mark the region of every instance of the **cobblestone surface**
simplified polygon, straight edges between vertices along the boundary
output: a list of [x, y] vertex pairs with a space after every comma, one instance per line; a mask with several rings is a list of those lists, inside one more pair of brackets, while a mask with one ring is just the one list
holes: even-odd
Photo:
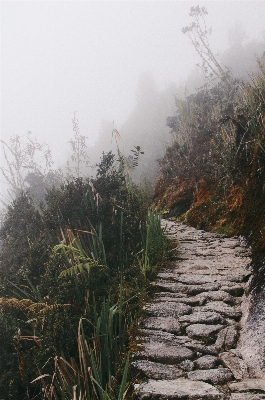
[[251, 254], [241, 238], [230, 238], [220, 235], [199, 230], [177, 222], [163, 220], [166, 234], [178, 242], [178, 250], [176, 259], [171, 266], [159, 274], [157, 280], [154, 284], [156, 291], [153, 301], [146, 306], [147, 315], [140, 323], [143, 337], [140, 350], [135, 355], [132, 365], [145, 380], [135, 386], [135, 399], [196, 399], [251, 400], [265, 398], [265, 379], [249, 379], [248, 368], [241, 353], [236, 347], [240, 336], [242, 310], [241, 299], [244, 294], [246, 283], [251, 275]]

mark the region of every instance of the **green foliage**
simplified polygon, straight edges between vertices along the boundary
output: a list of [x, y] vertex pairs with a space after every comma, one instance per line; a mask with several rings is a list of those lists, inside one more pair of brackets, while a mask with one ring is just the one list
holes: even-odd
[[3, 280], [4, 276], [16, 283], [23, 278], [24, 273], [26, 270], [31, 280], [36, 281], [44, 271], [44, 264], [48, 258], [49, 246], [51, 243], [51, 237], [46, 233], [44, 221], [39, 211], [35, 207], [34, 202], [28, 193], [23, 193], [9, 205], [7, 213], [0, 231], [0, 237], [2, 244], [0, 259], [0, 279]]
[[[168, 120], [169, 126], [172, 127], [172, 145], [167, 148], [165, 156], [160, 161], [160, 166], [163, 175], [170, 184], [175, 178], [194, 179], [198, 182], [202, 177], [206, 180], [217, 179], [223, 178], [229, 170], [234, 168], [235, 153], [237, 152], [236, 131], [230, 121], [236, 118], [237, 110], [237, 106], [240, 96], [240, 81], [235, 79], [231, 89], [231, 84], [221, 81], [215, 86], [209, 89], [203, 88], [195, 94], [190, 96], [185, 100], [177, 100], [177, 115]], [[230, 122], [228, 127], [227, 122]]]
[[[126, 334], [125, 336], [126, 325], [125, 321], [120, 322], [120, 313], [123, 311], [117, 305], [111, 306], [109, 299], [103, 302], [100, 314], [95, 311], [93, 321], [81, 318], [78, 325], [78, 360], [69, 362], [61, 356], [54, 359], [54, 371], [52, 375], [43, 374], [34, 381], [43, 380], [44, 398], [49, 400], [61, 398], [62, 392], [64, 395], [63, 399], [72, 399], [73, 392], [77, 399], [123, 400], [127, 389], [126, 382], [129, 364], [129, 354], [125, 356]], [[87, 335], [87, 331], [86, 326], [93, 324], [93, 333], [90, 339]], [[124, 368], [120, 382], [119, 376], [121, 367]]]
[[161, 220], [162, 216], [161, 212], [149, 210], [146, 225], [146, 234], [143, 240], [144, 247], [140, 253], [139, 253], [137, 258], [141, 273], [143, 274], [146, 279], [148, 275], [151, 278], [154, 274], [156, 265], [160, 261], [165, 251], [166, 245], [165, 238], [162, 231], [161, 226]]
[[[173, 140], [172, 145], [168, 147], [165, 157], [160, 161], [162, 174], [157, 190], [159, 196], [163, 198], [166, 207], [171, 209], [171, 213], [185, 201], [190, 203], [189, 210], [181, 217], [189, 223], [197, 227], [213, 230], [227, 234], [240, 234], [249, 238], [257, 265], [261, 262], [265, 249], [264, 245], [265, 231], [265, 197], [264, 192], [265, 170], [265, 137], [264, 133], [265, 107], [265, 61], [264, 56], [258, 61], [259, 72], [252, 76], [248, 82], [239, 81], [230, 77], [229, 81], [220, 81], [217, 85], [207, 89], [202, 89], [196, 94], [178, 103], [178, 111], [176, 117], [171, 117], [168, 121], [173, 131]], [[193, 182], [193, 190], [184, 192], [183, 188], [188, 188], [187, 182]], [[263, 278], [258, 281], [263, 283]]]
[[[163, 254], [164, 244], [160, 223], [161, 215], [148, 210], [148, 199], [144, 190], [138, 188], [131, 182], [124, 158], [108, 153], [101, 158], [96, 179], [75, 179], [48, 190], [45, 203], [38, 207], [28, 193], [22, 193], [10, 206], [0, 233], [3, 243], [1, 254], [1, 271], [2, 297], [0, 301], [3, 320], [11, 319], [10, 327], [0, 325], [8, 339], [8, 351], [3, 358], [0, 384], [8, 390], [7, 398], [12, 399], [13, 393], [17, 400], [39, 396], [43, 388], [47, 399], [78, 397], [96, 399], [124, 399], [127, 388], [126, 378], [128, 371], [129, 355], [127, 350], [129, 325], [133, 325], [144, 300], [148, 280], [154, 272], [154, 266]], [[147, 255], [150, 269], [144, 278], [136, 261], [136, 253]]]

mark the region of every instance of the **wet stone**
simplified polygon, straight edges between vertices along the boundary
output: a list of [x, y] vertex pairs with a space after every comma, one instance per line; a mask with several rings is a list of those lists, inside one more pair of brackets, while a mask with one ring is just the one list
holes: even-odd
[[193, 371], [188, 373], [188, 377], [189, 379], [194, 380], [210, 382], [217, 385], [218, 384], [223, 384], [233, 379], [233, 375], [229, 369], [227, 368], [218, 368], [216, 369], [199, 370]]

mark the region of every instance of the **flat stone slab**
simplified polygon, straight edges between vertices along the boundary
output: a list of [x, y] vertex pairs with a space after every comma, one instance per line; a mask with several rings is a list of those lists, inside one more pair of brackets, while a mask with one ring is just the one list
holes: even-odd
[[193, 371], [188, 373], [188, 378], [192, 380], [201, 381], [211, 382], [213, 384], [223, 384], [233, 379], [233, 375], [229, 369], [227, 368], [219, 368], [215, 369], [199, 370]]
[[187, 327], [186, 330], [187, 335], [192, 338], [211, 338], [223, 328], [223, 325], [217, 325], [197, 324], [192, 324]]
[[214, 283], [217, 281], [217, 277], [216, 276], [197, 274], [183, 274], [179, 275], [175, 275], [174, 279], [179, 282], [190, 285], [199, 285], [209, 283]]
[[209, 311], [202, 312], [198, 311], [200, 312], [195, 312], [191, 314], [182, 316], [179, 318], [179, 322], [188, 322], [192, 324], [193, 323], [203, 323], [207, 324], [219, 323], [223, 323], [224, 321], [223, 317], [219, 314], [215, 312]]
[[160, 330], [172, 333], [180, 333], [181, 330], [180, 325], [177, 319], [173, 317], [148, 317], [143, 320], [142, 325], [145, 328], [149, 329]]
[[178, 293], [182, 293], [190, 295], [194, 295], [198, 294], [202, 292], [211, 291], [216, 291], [220, 289], [221, 285], [221, 283], [209, 283], [198, 285], [188, 285], [175, 282], [166, 281], [160, 280], [162, 281], [155, 281], [154, 285], [162, 289], [169, 291]]
[[232, 351], [228, 351], [230, 352], [225, 352], [220, 354], [219, 357], [221, 361], [225, 366], [231, 370], [235, 378], [236, 379], [241, 380], [245, 378], [248, 378], [248, 370], [246, 365], [244, 361]]
[[182, 376], [184, 372], [175, 366], [162, 364], [160, 363], [156, 363], [149, 360], [138, 360], [131, 363], [131, 364], [137, 371], [141, 372], [147, 377], [153, 379], [163, 379], [167, 380], [176, 379]]
[[229, 387], [231, 391], [240, 392], [245, 392], [251, 390], [256, 390], [265, 392], [265, 379], [246, 379], [240, 382], [232, 383], [231, 384], [230, 382]]
[[194, 356], [194, 352], [190, 349], [184, 346], [178, 346], [170, 345], [165, 343], [161, 343], [153, 341], [143, 344], [143, 350], [138, 353], [139, 357], [137, 358], [149, 359], [153, 361], [168, 364], [175, 364], [182, 361], [186, 359], [192, 359]]
[[243, 284], [239, 284], [229, 283], [231, 284], [225, 283], [220, 288], [221, 291], [223, 291], [227, 292], [231, 295], [236, 296], [242, 296], [244, 292], [244, 286]]
[[218, 360], [218, 358], [214, 356], [210, 355], [206, 355], [201, 357], [200, 357], [195, 361], [195, 365], [200, 369], [212, 369], [216, 367]]
[[179, 367], [185, 371], [189, 372], [193, 370], [194, 370], [195, 365], [193, 361], [189, 360], [186, 360], [182, 361], [179, 365]]
[[175, 317], [180, 316], [191, 313], [192, 311], [192, 307], [188, 305], [183, 303], [171, 302], [156, 302], [147, 306], [147, 310], [149, 315], [159, 317]]
[[232, 325], [225, 328], [218, 333], [217, 339], [215, 345], [218, 350], [219, 348], [219, 351], [223, 350], [229, 350], [235, 347], [237, 340], [238, 336], [238, 332], [235, 326]]
[[141, 331], [146, 337], [144, 338], [144, 342], [159, 342], [176, 346], [187, 346], [185, 347], [192, 346], [201, 345], [202, 343], [201, 341], [192, 339], [187, 336], [183, 336], [179, 335], [179, 336], [164, 331], [150, 330], [146, 329], [142, 329]]
[[242, 314], [242, 312], [240, 308], [234, 307], [229, 306], [225, 303], [221, 301], [212, 301], [201, 307], [200, 311], [214, 311], [221, 314], [221, 315], [225, 317], [236, 318], [240, 318]]
[[135, 385], [136, 392], [135, 395], [136, 399], [141, 400], [147, 400], [151, 399], [162, 400], [174, 400], [178, 399], [185, 400], [183, 399], [196, 400], [224, 400], [224, 395], [220, 391], [208, 383], [188, 380], [188, 379], [179, 378], [179, 379], [167, 381], [161, 380], [150, 380], [146, 383]]
[[207, 300], [216, 301], [222, 301], [229, 304], [234, 304], [234, 297], [230, 295], [230, 294], [225, 291], [221, 290], [217, 290], [219, 291], [215, 291], [209, 292], [206, 294]]
[[160, 295], [158, 299], [154, 299], [154, 301], [171, 301], [178, 302], [190, 305], [192, 306], [203, 305], [206, 301], [207, 296], [201, 296], [200, 294], [196, 296], [186, 297], [176, 297], [176, 298], [168, 296], [169, 295]]
[[230, 400], [265, 400], [265, 395], [259, 394], [252, 394], [248, 392], [249, 393], [235, 393], [231, 394]]

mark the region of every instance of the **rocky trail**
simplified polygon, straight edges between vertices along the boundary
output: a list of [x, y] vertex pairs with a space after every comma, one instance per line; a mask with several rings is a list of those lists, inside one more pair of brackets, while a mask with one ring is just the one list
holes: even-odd
[[174, 238], [178, 244], [177, 260], [172, 265], [158, 275], [158, 279], [154, 284], [157, 290], [152, 303], [146, 306], [147, 316], [140, 322], [141, 336], [141, 349], [134, 357], [132, 364], [143, 378], [143, 382], [135, 386], [135, 398], [140, 400], [155, 399], [180, 399], [185, 400], [198, 399], [258, 400], [265, 399], [265, 379], [257, 377], [251, 366], [246, 340], [242, 338], [243, 322], [242, 313], [247, 283], [251, 275], [251, 254], [241, 237], [230, 238], [220, 235], [203, 231], [173, 221], [163, 220], [167, 235]]

